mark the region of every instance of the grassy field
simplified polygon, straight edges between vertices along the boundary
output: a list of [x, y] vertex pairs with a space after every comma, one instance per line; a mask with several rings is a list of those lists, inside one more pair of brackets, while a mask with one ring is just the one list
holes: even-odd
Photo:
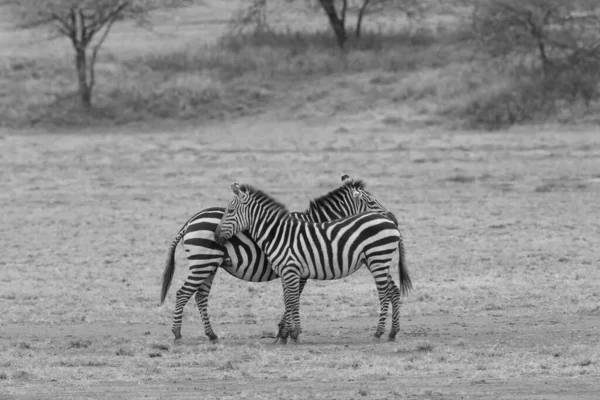
[[[2, 260], [0, 284], [0, 393], [6, 398], [410, 398], [596, 398], [599, 386], [600, 253], [594, 243], [599, 234], [600, 138], [595, 131], [514, 131], [491, 134], [429, 131], [403, 132], [365, 116], [307, 123], [260, 117], [198, 127], [165, 126], [149, 129], [133, 126], [108, 132], [89, 130], [77, 133], [6, 132], [0, 136], [2, 175], [0, 186]], [[231, 181], [251, 182], [271, 193], [294, 209], [303, 210], [310, 199], [337, 186], [342, 172], [366, 180], [371, 191], [400, 218], [415, 290], [405, 299], [397, 342], [371, 343], [379, 309], [374, 284], [366, 270], [338, 282], [309, 282], [302, 299], [303, 343], [297, 346], [273, 346], [270, 338], [283, 307], [279, 282], [249, 284], [218, 273], [208, 307], [221, 344], [208, 345], [197, 311], [190, 302], [184, 312], [183, 343], [174, 345], [170, 329], [175, 292], [187, 274], [183, 252], [178, 250], [176, 276], [165, 306], [158, 306], [160, 279], [168, 245], [183, 222], [201, 208], [228, 203]]]

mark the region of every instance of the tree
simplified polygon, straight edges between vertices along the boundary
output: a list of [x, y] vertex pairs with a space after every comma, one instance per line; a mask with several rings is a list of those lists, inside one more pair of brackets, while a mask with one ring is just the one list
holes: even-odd
[[347, 40], [347, 35], [345, 23], [346, 19], [346, 13], [348, 6], [348, 0], [341, 0], [341, 7], [338, 13], [333, 0], [319, 0], [319, 1], [329, 20], [331, 27], [335, 34], [338, 46], [343, 49]]
[[234, 34], [240, 34], [243, 30], [248, 28], [255, 31], [263, 31], [268, 29], [267, 14], [267, 0], [251, 0], [246, 6], [235, 12], [230, 22], [230, 32]]
[[69, 39], [75, 52], [74, 63], [77, 75], [78, 89], [81, 104], [86, 110], [92, 107], [92, 93], [95, 83], [95, 65], [99, 51], [115, 22], [125, 20], [133, 20], [141, 24], [148, 23], [147, 17], [149, 12], [159, 8], [179, 6], [189, 4], [189, 1], [129, 0], [0, 0], [0, 5], [5, 5], [16, 19], [17, 27], [25, 29], [36, 28], [42, 28], [47, 30], [51, 38], [62, 37]]
[[357, 12], [357, 18], [355, 32], [355, 36], [358, 40], [360, 38], [364, 16], [368, 14], [385, 13], [394, 13], [396, 12], [405, 14], [407, 18], [411, 20], [416, 17], [420, 17], [424, 10], [425, 6], [425, 1], [421, 0], [362, 0], [362, 3]]
[[479, 3], [475, 9], [473, 19], [475, 32], [478, 36], [483, 49], [489, 54], [495, 57], [503, 57], [519, 55], [526, 59], [533, 55], [541, 68], [544, 77], [582, 66], [587, 66], [591, 60], [597, 64], [600, 59], [600, 7], [596, 2], [589, 0], [488, 0]]
[[359, 40], [361, 34], [364, 17], [369, 13], [397, 12], [405, 14], [409, 18], [421, 15], [424, 5], [422, 0], [361, 0], [359, 7], [350, 7], [348, 0], [339, 0], [339, 8], [335, 6], [335, 0], [319, 0], [319, 1], [329, 20], [331, 27], [334, 32], [339, 47], [344, 49], [348, 36], [346, 26], [346, 19], [348, 12], [352, 11], [357, 13], [355, 36]]

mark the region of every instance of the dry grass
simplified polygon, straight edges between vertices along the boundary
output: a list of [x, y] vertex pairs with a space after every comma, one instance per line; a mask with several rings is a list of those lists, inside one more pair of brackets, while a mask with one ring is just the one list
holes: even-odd
[[[228, 397], [355, 398], [494, 396], [517, 398], [569, 393], [584, 398], [596, 396], [600, 371], [597, 325], [600, 285], [598, 249], [590, 243], [598, 228], [589, 217], [597, 214], [599, 141], [595, 132], [506, 132], [494, 134], [399, 133], [390, 124], [360, 118], [323, 124], [246, 119], [226, 125], [206, 125], [199, 129], [173, 126], [160, 132], [145, 129], [82, 134], [13, 135], [5, 131], [0, 140], [3, 155], [0, 203], [4, 220], [1, 232], [4, 249], [0, 293], [4, 309], [0, 326], [0, 382], [2, 392], [17, 395], [110, 397], [127, 392], [156, 398], [174, 391], [182, 396]], [[223, 343], [211, 346], [203, 336], [200, 315], [191, 302], [184, 311], [183, 344], [173, 345], [170, 331], [174, 294], [186, 273], [183, 252], [178, 251], [175, 281], [165, 306], [158, 307], [159, 283], [167, 247], [180, 225], [201, 208], [226, 203], [230, 198], [229, 181], [251, 182], [277, 196], [293, 209], [303, 209], [310, 199], [336, 186], [342, 172], [365, 179], [373, 193], [396, 213], [402, 224], [415, 290], [404, 302], [398, 343], [370, 343], [370, 336], [377, 322], [377, 296], [371, 276], [365, 270], [338, 282], [309, 282], [302, 299], [303, 346], [272, 346], [269, 336], [282, 311], [280, 282], [249, 284], [218, 273], [209, 304], [213, 325]], [[536, 189], [552, 181], [552, 190]]]
[[[41, 32], [11, 32], [7, 20], [0, 24], [0, 40], [9, 50], [0, 63], [0, 126], [22, 127], [39, 126], [110, 126], [142, 121], [189, 120], [197, 122], [220, 121], [269, 112], [294, 118], [312, 118], [375, 113], [392, 126], [403, 127], [443, 126], [449, 128], [469, 127], [496, 129], [516, 123], [545, 122], [549, 119], [562, 122], [596, 122], [597, 103], [585, 105], [556, 94], [537, 80], [539, 70], [489, 63], [475, 43], [468, 21], [468, 8], [456, 5], [430, 5], [427, 17], [417, 23], [406, 20], [403, 15], [368, 16], [360, 42], [351, 38], [346, 53], [337, 49], [321, 10], [297, 4], [270, 6], [271, 30], [229, 35], [227, 20], [241, 3], [207, 1], [204, 5], [154, 16], [154, 32], [142, 31], [129, 24], [117, 26], [102, 51], [97, 66], [98, 83], [93, 98], [95, 109], [89, 114], [78, 107], [71, 52], [68, 42], [62, 39], [40, 44]], [[567, 87], [574, 82], [566, 81], [554, 86]]]
[[[323, 115], [372, 110], [375, 106], [387, 109], [406, 103], [423, 115], [434, 110], [424, 102], [436, 104], [464, 89], [449, 81], [456, 71], [465, 55], [456, 51], [456, 46], [438, 40], [428, 31], [420, 31], [421, 38], [407, 32], [365, 32], [362, 42], [355, 43], [346, 55], [335, 49], [329, 32], [302, 33], [285, 31], [281, 32], [255, 33], [223, 38], [215, 44], [205, 45], [200, 44], [188, 45], [169, 52], [161, 51], [139, 55], [104, 55], [98, 63], [98, 84], [94, 99], [95, 109], [91, 115], [84, 115], [78, 107], [70, 59], [37, 58], [26, 57], [6, 59], [0, 67], [0, 80], [9, 95], [0, 105], [4, 125], [53, 124], [57, 125], [118, 124], [141, 120], [164, 119], [222, 119], [264, 112], [267, 107], [281, 109], [289, 113], [310, 113], [313, 108]], [[422, 70], [432, 70], [431, 76], [425, 76]]]
[[110, 125], [152, 120], [223, 120], [275, 110], [283, 115], [309, 118], [361, 112], [376, 112], [396, 124], [408, 125], [438, 124], [449, 118], [462, 119], [463, 114], [452, 111], [472, 97], [472, 92], [486, 84], [485, 73], [476, 65], [472, 65], [473, 51], [468, 33], [461, 22], [461, 8], [455, 8], [449, 16], [444, 8], [431, 15], [416, 28], [402, 19], [368, 18], [360, 41], [351, 40], [348, 51], [344, 54], [337, 49], [320, 10], [295, 9], [273, 10], [273, 31], [220, 36], [226, 31], [225, 17], [236, 5], [220, 8], [220, 3], [208, 2], [206, 6], [171, 15], [156, 15], [155, 33], [140, 31], [129, 25], [118, 26], [108, 40], [98, 62], [98, 82], [94, 97], [95, 109], [90, 115], [79, 110], [69, 44], [63, 39], [44, 44], [26, 45], [6, 31], [0, 35], [7, 44], [14, 38], [12, 51], [0, 61], [0, 87], [5, 95], [0, 101], [0, 125], [23, 127], [35, 125], [49, 126]]

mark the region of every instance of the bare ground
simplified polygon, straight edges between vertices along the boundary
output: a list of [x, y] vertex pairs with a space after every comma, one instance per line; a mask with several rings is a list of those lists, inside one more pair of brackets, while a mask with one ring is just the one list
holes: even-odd
[[[341, 120], [281, 121], [269, 116], [210, 126], [131, 127], [114, 132], [0, 132], [0, 206], [2, 210], [0, 271], [0, 398], [511, 398], [598, 398], [600, 375], [600, 253], [594, 244], [600, 233], [600, 138], [595, 131], [519, 130], [491, 134], [429, 131], [403, 132], [372, 115]], [[174, 345], [170, 331], [174, 294], [186, 275], [184, 256], [178, 253], [175, 281], [164, 306], [158, 307], [160, 277], [169, 242], [186, 219], [204, 207], [228, 203], [231, 181], [254, 183], [295, 209], [303, 209], [311, 198], [336, 187], [343, 172], [366, 180], [369, 190], [396, 213], [403, 228], [415, 290], [405, 299], [401, 320], [402, 330], [395, 342], [371, 343], [371, 334], [377, 322], [377, 300], [372, 278], [364, 271], [336, 282], [310, 282], [302, 299], [303, 344], [276, 347], [269, 336], [282, 310], [280, 283], [248, 284], [218, 273], [209, 304], [212, 320], [222, 343], [211, 346], [203, 336], [198, 311], [189, 303], [184, 314], [183, 343]]]
[[[563, 398], [597, 399], [599, 384], [579, 379], [557, 379], [548, 376], [524, 374], [508, 381], [490, 374], [484, 377], [474, 376], [456, 368], [433, 376], [397, 377], [374, 381], [358, 380], [339, 382], [322, 381], [310, 382], [307, 388], [307, 381], [265, 376], [264, 380], [206, 379], [181, 380], [177, 379], [153, 379], [134, 382], [109, 381], [78, 383], [53, 383], [26, 388], [26, 395], [13, 397], [37, 399], [67, 395], [94, 398], [186, 398], [235, 397], [259, 393], [266, 397], [319, 398], [350, 398], [365, 390], [373, 398], [519, 398]], [[473, 319], [458, 317], [412, 317], [403, 324], [402, 348], [392, 343], [370, 344], [365, 327], [373, 325], [373, 318], [353, 318], [334, 322], [318, 321], [305, 324], [307, 333], [301, 344], [285, 350], [290, 352], [317, 351], [335, 358], [337, 354], [350, 352], [393, 359], [400, 363], [409, 363], [411, 358], [421, 358], [430, 350], [417, 348], [424, 339], [438, 346], [453, 346], [459, 337], [465, 343], [460, 345], [475, 348], [493, 347], [500, 344], [511, 347], [515, 351], [529, 351], [532, 346], [547, 346], [565, 342], [595, 345], [598, 340], [598, 316], [556, 316], [535, 318], [515, 318], [505, 313], [497, 313], [492, 316]], [[68, 347], [68, 341], [74, 338], [96, 340], [109, 337], [116, 341], [145, 336], [158, 340], [164, 340], [165, 326], [153, 324], [127, 324], [94, 323], [39, 326], [35, 324], [14, 324], [3, 329], [2, 338], [28, 342], [35, 346], [37, 342], [50, 340]], [[233, 348], [246, 346], [250, 339], [269, 351], [279, 350], [281, 346], [272, 344], [272, 339], [263, 337], [259, 326], [240, 324], [226, 324], [225, 329], [245, 332], [249, 339], [224, 340], [224, 345]], [[192, 337], [177, 345], [191, 351], [208, 340], [203, 337]], [[559, 361], [562, 356], [558, 351], [553, 357]]]

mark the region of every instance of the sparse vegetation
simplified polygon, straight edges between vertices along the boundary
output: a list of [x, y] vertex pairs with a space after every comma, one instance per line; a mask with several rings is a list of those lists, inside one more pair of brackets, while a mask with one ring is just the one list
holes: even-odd
[[74, 339], [76, 340], [71, 340], [69, 343], [69, 348], [73, 348], [77, 349], [84, 348], [84, 349], [89, 347], [91, 345], [91, 341], [86, 339]]
[[[552, 7], [538, 0], [490, 2], [478, 2], [474, 14], [467, 1], [442, 7], [433, 2], [380, 1], [348, 2], [344, 18], [366, 13], [360, 29], [354, 28], [343, 34], [344, 52], [337, 51], [332, 34], [322, 25], [316, 29], [308, 29], [299, 22], [294, 24], [267, 24], [269, 10], [264, 1], [254, 1], [240, 19], [254, 28], [223, 30], [217, 41], [198, 40], [170, 48], [160, 48], [160, 40], [147, 51], [124, 52], [115, 50], [107, 42], [105, 54], [98, 54], [95, 80], [94, 109], [81, 111], [70, 60], [49, 55], [8, 57], [0, 64], [0, 84], [7, 94], [0, 101], [0, 124], [19, 127], [35, 125], [100, 125], [162, 120], [220, 120], [261, 113], [270, 108], [294, 116], [353, 114], [377, 109], [386, 112], [388, 122], [399, 125], [422, 124], [496, 129], [507, 125], [552, 119], [559, 123], [585, 119], [593, 121], [598, 102], [597, 33], [593, 9], [580, 18], [579, 2], [552, 1]], [[276, 16], [304, 22], [323, 17], [322, 10], [306, 7], [300, 13], [301, 2], [293, 2]], [[393, 14], [396, 24], [379, 24]], [[532, 11], [532, 26], [521, 17]], [[504, 31], [518, 32], [511, 36], [492, 35]], [[148, 43], [141, 40], [138, 47], [145, 49]], [[537, 39], [538, 33], [551, 32]], [[551, 17], [542, 18], [546, 10]]]

